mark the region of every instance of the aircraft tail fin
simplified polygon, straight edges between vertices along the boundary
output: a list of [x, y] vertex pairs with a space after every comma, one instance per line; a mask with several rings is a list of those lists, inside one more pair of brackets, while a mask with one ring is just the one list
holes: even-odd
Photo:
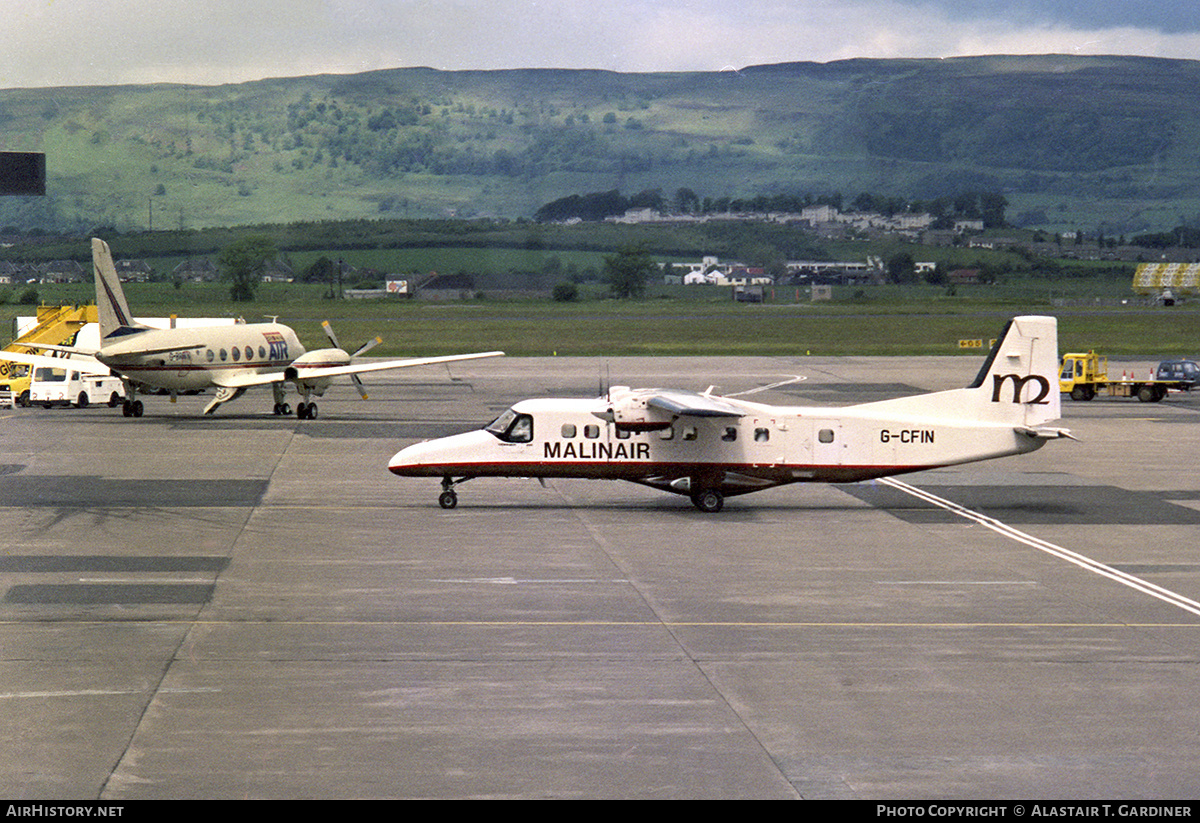
[[107, 243], [97, 238], [92, 238], [92, 247], [96, 298], [101, 340], [102, 344], [115, 334], [119, 334], [122, 329], [132, 330], [145, 328], [140, 324], [134, 321], [117, 275], [111, 252]]
[[972, 407], [1001, 417], [1005, 421], [1014, 420], [1019, 425], [1034, 427], [1061, 418], [1061, 398], [1058, 382], [1059, 363], [1056, 318], [1045, 316], [1020, 316], [1010, 320], [1001, 334], [975, 380], [967, 389], [976, 393]]
[[1061, 417], [1061, 398], [1057, 381], [1059, 365], [1056, 318], [1045, 316], [1019, 316], [1011, 319], [1001, 333], [974, 381], [965, 388], [865, 404], [873, 410], [906, 415], [928, 415], [961, 417], [966, 420], [1003, 425], [1032, 430]]

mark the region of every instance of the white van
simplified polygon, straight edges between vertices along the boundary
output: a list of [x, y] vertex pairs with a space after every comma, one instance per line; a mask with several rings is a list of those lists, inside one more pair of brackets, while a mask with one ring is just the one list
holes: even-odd
[[56, 405], [86, 407], [93, 402], [104, 402], [113, 408], [124, 401], [123, 385], [120, 379], [110, 376], [91, 375], [64, 368], [43, 366], [35, 368], [29, 391], [29, 404], [42, 404], [46, 409]]

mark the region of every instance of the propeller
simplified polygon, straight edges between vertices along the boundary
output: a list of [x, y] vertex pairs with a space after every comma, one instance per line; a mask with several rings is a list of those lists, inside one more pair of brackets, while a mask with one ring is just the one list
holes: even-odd
[[[382, 337], [376, 336], [359, 347], [353, 354], [348, 355], [352, 358], [364, 354], [382, 342]], [[322, 320], [322, 327], [327, 337], [336, 349], [342, 348], [330, 323]], [[366, 400], [368, 396], [365, 386], [357, 374], [350, 374], [352, 382], [362, 398]]]

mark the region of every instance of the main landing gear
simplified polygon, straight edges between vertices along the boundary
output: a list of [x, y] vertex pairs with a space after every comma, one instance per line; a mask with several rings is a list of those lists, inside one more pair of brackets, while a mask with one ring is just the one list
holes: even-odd
[[122, 404], [122, 413], [124, 417], [142, 417], [144, 412], [144, 407], [142, 401], [136, 399], [131, 400], [126, 399]]
[[315, 402], [309, 403], [302, 402], [298, 404], [296, 412], [298, 419], [305, 420], [315, 420], [317, 416], [317, 405]]

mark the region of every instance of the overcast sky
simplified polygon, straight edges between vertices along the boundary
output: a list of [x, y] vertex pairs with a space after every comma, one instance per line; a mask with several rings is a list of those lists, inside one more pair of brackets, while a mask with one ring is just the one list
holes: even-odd
[[855, 57], [940, 57], [1007, 53], [1121, 54], [1200, 59], [1200, 0], [689, 0], [230, 0], [4, 0], [0, 13], [0, 88], [164, 82], [215, 84], [274, 77], [418, 66], [446, 69], [490, 69], [532, 67], [591, 68], [625, 71], [717, 70], [788, 61], [827, 61]]

